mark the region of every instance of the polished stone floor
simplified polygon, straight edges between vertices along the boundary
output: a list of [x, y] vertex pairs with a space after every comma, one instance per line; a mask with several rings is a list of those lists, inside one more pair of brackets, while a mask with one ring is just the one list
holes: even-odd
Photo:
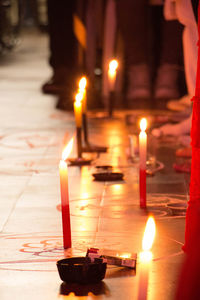
[[[147, 211], [139, 208], [138, 176], [138, 157], [131, 161], [129, 157], [129, 134], [138, 135], [137, 122], [127, 122], [127, 115], [132, 115], [132, 120], [137, 120], [139, 114], [148, 117], [161, 112], [115, 111], [112, 119], [106, 118], [106, 113], [89, 112], [89, 138], [91, 143], [108, 147], [107, 153], [86, 155], [92, 157], [92, 165], [81, 167], [69, 167], [69, 187], [72, 236], [72, 250], [63, 251], [60, 199], [59, 172], [58, 167], [63, 145], [63, 140], [67, 141], [75, 133], [74, 114], [59, 111], [55, 109], [56, 100], [53, 96], [43, 95], [40, 90], [41, 83], [52, 74], [48, 65], [48, 42], [46, 36], [35, 32], [29, 32], [21, 36], [18, 46], [11, 52], [0, 58], [0, 185], [1, 189], [0, 214], [1, 243], [0, 252], [0, 294], [1, 300], [17, 299], [21, 300], [68, 299], [121, 299], [128, 300], [137, 298], [140, 274], [142, 265], [138, 262], [136, 271], [108, 265], [106, 277], [101, 284], [83, 287], [63, 284], [57, 272], [56, 261], [68, 255], [84, 256], [88, 247], [108, 248], [120, 251], [137, 253], [141, 252], [142, 236], [148, 214], [152, 213], [155, 217], [157, 232], [152, 250], [153, 259], [149, 272], [148, 299], [153, 300], [157, 299], [170, 300], [174, 298], [180, 266], [183, 259], [181, 247], [184, 242], [185, 208], [188, 197], [189, 175], [175, 172], [172, 166], [175, 161], [175, 150], [180, 146], [177, 139], [170, 138], [155, 139], [148, 132], [148, 156], [164, 163], [164, 168], [153, 176], [147, 177]], [[124, 173], [124, 180], [117, 182], [95, 182], [92, 175], [97, 170], [95, 166], [109, 164]], [[71, 157], [76, 157], [76, 147], [74, 147]]]

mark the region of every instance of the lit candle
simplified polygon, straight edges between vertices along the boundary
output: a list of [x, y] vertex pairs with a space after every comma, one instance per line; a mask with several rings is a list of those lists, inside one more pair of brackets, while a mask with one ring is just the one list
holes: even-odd
[[152, 216], [148, 218], [145, 229], [142, 244], [143, 251], [139, 253], [139, 264], [140, 262], [139, 269], [139, 277], [138, 296], [138, 300], [143, 300], [147, 299], [148, 284], [149, 272], [153, 256], [151, 250], [150, 252], [155, 236], [156, 230], [154, 218]]
[[71, 248], [71, 236], [70, 215], [69, 201], [68, 184], [68, 171], [67, 164], [65, 161], [69, 155], [72, 149], [73, 143], [73, 138], [72, 138], [64, 150], [62, 154], [62, 159], [60, 160], [59, 169], [60, 181], [61, 201], [62, 220], [63, 236], [63, 243], [64, 249], [69, 248]]
[[109, 86], [109, 90], [112, 91], [114, 91], [115, 87], [116, 76], [118, 65], [118, 61], [114, 59], [110, 61], [108, 71]]
[[82, 119], [83, 131], [85, 144], [88, 145], [89, 143], [88, 138], [88, 134], [87, 117], [87, 94], [86, 92], [87, 80], [85, 76], [84, 76], [79, 80], [79, 84], [78, 93], [80, 93], [82, 96]]
[[75, 97], [74, 106], [74, 110], [76, 125], [76, 127], [80, 128], [82, 125], [82, 105], [83, 93], [81, 92], [79, 93], [77, 93]]
[[75, 117], [76, 125], [77, 145], [77, 151], [79, 160], [81, 157], [82, 159], [82, 105], [83, 93], [81, 92], [79, 93], [77, 93], [75, 97], [74, 108]]
[[85, 76], [84, 76], [80, 79], [79, 84], [78, 93], [81, 93], [82, 95], [82, 112], [83, 114], [86, 113], [87, 109], [87, 94], [86, 92], [87, 80]]
[[142, 208], [146, 208], [146, 161], [147, 143], [147, 135], [145, 131], [147, 127], [147, 122], [145, 118], [142, 118], [140, 122], [140, 127], [141, 131], [139, 135], [139, 150], [140, 168], [139, 166], [140, 172], [140, 178], [139, 182], [140, 188], [140, 207]]

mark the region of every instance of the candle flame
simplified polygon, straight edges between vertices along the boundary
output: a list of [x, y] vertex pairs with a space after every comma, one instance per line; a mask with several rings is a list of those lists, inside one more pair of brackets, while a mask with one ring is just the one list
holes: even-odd
[[62, 153], [62, 160], [66, 160], [70, 154], [71, 152], [72, 151], [74, 138], [72, 137], [68, 144], [67, 145], [64, 149]]
[[110, 74], [114, 74], [115, 73], [117, 68], [118, 68], [118, 61], [115, 59], [114, 59], [110, 61], [109, 66], [109, 72]]
[[85, 76], [84, 76], [80, 79], [79, 84], [79, 90], [82, 91], [86, 88], [87, 82], [87, 80]]
[[147, 221], [146, 225], [142, 242], [142, 245], [143, 251], [149, 251], [151, 248], [152, 247], [155, 236], [156, 230], [155, 221], [153, 217], [151, 216], [150, 216]]
[[83, 99], [84, 95], [84, 93], [80, 91], [80, 92], [76, 94], [75, 99], [76, 103], [79, 104], [80, 104]]
[[146, 130], [147, 126], [147, 122], [146, 118], [142, 118], [140, 122], [140, 127], [141, 131], [145, 132], [144, 131]]

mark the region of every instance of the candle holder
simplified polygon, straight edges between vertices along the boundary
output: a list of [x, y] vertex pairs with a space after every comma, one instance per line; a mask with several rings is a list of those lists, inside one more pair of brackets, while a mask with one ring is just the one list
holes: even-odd
[[113, 111], [115, 99], [115, 93], [114, 91], [110, 91], [109, 95], [108, 104], [108, 113], [109, 117], [112, 117], [113, 115]]
[[100, 170], [99, 169], [105, 170], [109, 170], [113, 169], [113, 166], [111, 165], [98, 165], [97, 164], [96, 169]]
[[67, 160], [70, 164], [72, 166], [79, 166], [90, 165], [92, 161], [92, 159], [86, 159], [82, 157], [80, 158], [76, 157], [78, 158], [71, 158]]
[[62, 281], [72, 283], [88, 284], [89, 283], [97, 283], [104, 279], [107, 266], [107, 263], [102, 261], [104, 260], [100, 258], [96, 258], [93, 263], [89, 257], [75, 257], [73, 258], [68, 258], [57, 261], [57, 266], [60, 277]]
[[105, 152], [107, 151], [107, 147], [101, 146], [91, 145], [89, 142], [88, 137], [88, 133], [87, 118], [87, 114], [85, 113], [82, 114], [83, 128], [83, 134], [84, 138], [85, 146], [82, 146], [82, 152], [90, 153], [99, 152], [99, 153], [101, 152]]
[[157, 172], [162, 170], [165, 167], [163, 163], [159, 161], [157, 161], [155, 157], [151, 157], [147, 160], [146, 165], [146, 175], [150, 176], [154, 176]]
[[92, 174], [95, 180], [98, 181], [122, 181], [124, 176], [124, 174], [120, 172], [104, 172], [102, 173], [94, 173]]
[[120, 172], [117, 172], [113, 171], [113, 166], [109, 165], [98, 165], [100, 166], [96, 166], [96, 168], [98, 171], [99, 172], [95, 173], [92, 174], [95, 180], [98, 181], [122, 181], [124, 176], [124, 174]]
[[95, 167], [100, 171], [96, 173], [93, 173], [92, 175], [96, 181], [122, 181], [124, 176], [124, 174], [120, 172], [116, 172], [112, 171], [113, 169], [113, 167], [111, 166], [107, 166], [108, 165], [104, 166], [99, 166]]
[[77, 151], [78, 157], [76, 158], [70, 158], [66, 160], [70, 163], [70, 165], [76, 166], [74, 165], [79, 166], [87, 165], [91, 164], [92, 160], [93, 159], [86, 159], [82, 157], [82, 131], [81, 127], [77, 127], [76, 129], [77, 135]]
[[82, 152], [89, 153], [95, 153], [93, 152], [103, 153], [107, 152], [107, 147], [94, 145], [89, 144], [85, 144], [87, 145], [82, 147]]
[[88, 131], [87, 120], [87, 116], [85, 112], [82, 114], [82, 118], [83, 130], [84, 140], [86, 144], [89, 144], [88, 137]]

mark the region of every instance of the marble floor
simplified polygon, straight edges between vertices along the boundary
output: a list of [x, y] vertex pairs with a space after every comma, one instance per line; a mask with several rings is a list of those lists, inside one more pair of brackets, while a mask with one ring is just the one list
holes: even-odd
[[[175, 151], [179, 146], [177, 139], [155, 139], [149, 134], [148, 154], [163, 163], [165, 167], [153, 176], [147, 176], [147, 210], [140, 209], [139, 202], [138, 168], [139, 164], [137, 154], [134, 160], [129, 159], [129, 134], [137, 134], [138, 130], [134, 122], [128, 123], [126, 116], [132, 112], [115, 111], [112, 119], [107, 118], [105, 113], [89, 112], [89, 138], [91, 143], [108, 147], [108, 152], [100, 154], [86, 154], [92, 158], [92, 165], [81, 167], [69, 167], [69, 188], [72, 240], [72, 249], [63, 250], [59, 171], [58, 167], [64, 140], [68, 141], [75, 131], [74, 117], [72, 113], [55, 110], [56, 97], [41, 94], [40, 85], [52, 74], [48, 64], [48, 41], [46, 35], [31, 31], [21, 35], [18, 45], [14, 50], [0, 58], [0, 198], [0, 227], [1, 231], [0, 264], [0, 294], [1, 300], [17, 299], [21, 300], [68, 299], [137, 299], [140, 274], [142, 266], [138, 261], [136, 270], [108, 266], [105, 278], [101, 284], [85, 287], [63, 284], [57, 272], [56, 261], [67, 256], [85, 256], [88, 247], [96, 247], [128, 252], [139, 253], [142, 247], [142, 237], [148, 214], [152, 213], [155, 217], [157, 232], [152, 250], [153, 260], [149, 271], [148, 300], [162, 299], [169, 300], [174, 299], [179, 271], [183, 258], [181, 247], [184, 242], [185, 210], [188, 195], [189, 175], [174, 172], [173, 165], [175, 159]], [[98, 170], [95, 166], [109, 164], [124, 173], [124, 181], [102, 182], [95, 181], [92, 174]], [[132, 116], [135, 121], [141, 112], [133, 111]], [[151, 117], [155, 112], [145, 111], [145, 116]], [[70, 156], [76, 158], [76, 146]]]

